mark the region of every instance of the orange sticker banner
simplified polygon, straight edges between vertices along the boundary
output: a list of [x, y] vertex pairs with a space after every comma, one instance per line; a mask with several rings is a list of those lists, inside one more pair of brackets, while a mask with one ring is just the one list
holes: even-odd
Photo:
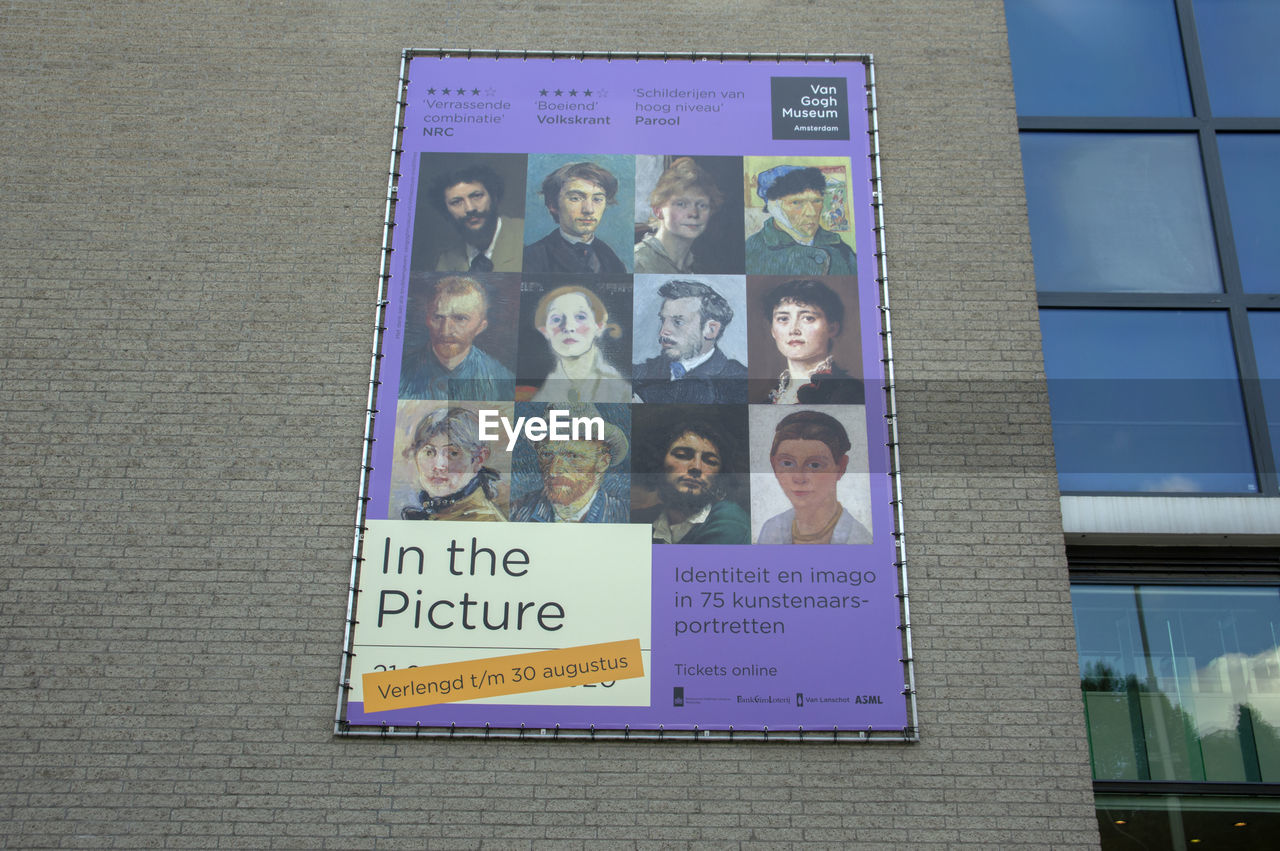
[[371, 712], [415, 707], [644, 677], [640, 640], [631, 639], [582, 646], [363, 674], [364, 711]]

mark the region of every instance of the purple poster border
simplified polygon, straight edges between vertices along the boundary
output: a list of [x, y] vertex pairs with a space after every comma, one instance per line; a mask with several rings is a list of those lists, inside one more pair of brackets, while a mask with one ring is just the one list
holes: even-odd
[[[381, 284], [349, 605], [335, 731], [341, 734], [431, 734], [737, 738], [795, 738], [816, 741], [914, 740], [918, 738], [906, 592], [893, 405], [872, 63], [869, 57], [574, 55], [496, 52], [405, 51], [389, 188]], [[870, 544], [773, 546], [765, 545], [653, 545], [652, 554], [650, 701], [648, 706], [574, 706], [461, 702], [369, 713], [349, 697], [358, 632], [355, 618], [366, 520], [395, 519], [390, 503], [406, 303], [417, 227], [439, 227], [427, 202], [418, 197], [422, 154], [556, 155], [574, 151], [625, 157], [678, 153], [695, 157], [849, 158], [849, 202], [856, 246], [856, 316], [865, 399]], [[842, 80], [844, 138], [777, 138], [778, 91], [815, 81]], [[811, 575], [841, 575], [843, 584], [820, 593], [850, 610], [768, 617], [720, 617], [713, 611], [687, 612], [726, 593], [737, 611], [756, 601], [808, 609], [775, 577], [795, 564]], [[725, 579], [731, 569], [738, 576], [774, 576], [763, 590]], [[778, 624], [784, 637], [754, 638]], [[697, 581], [696, 571], [711, 571], [717, 582]]]

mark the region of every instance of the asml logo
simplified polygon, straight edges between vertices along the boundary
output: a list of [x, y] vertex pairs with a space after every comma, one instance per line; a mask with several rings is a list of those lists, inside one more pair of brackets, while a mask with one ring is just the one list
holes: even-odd
[[479, 437], [481, 441], [496, 441], [500, 439], [498, 431], [499, 424], [508, 438], [507, 451], [512, 451], [518, 438], [522, 433], [530, 441], [549, 440], [553, 441], [604, 440], [604, 421], [602, 417], [569, 417], [569, 411], [549, 408], [547, 417], [517, 417], [514, 424], [497, 410], [480, 408], [479, 413]]

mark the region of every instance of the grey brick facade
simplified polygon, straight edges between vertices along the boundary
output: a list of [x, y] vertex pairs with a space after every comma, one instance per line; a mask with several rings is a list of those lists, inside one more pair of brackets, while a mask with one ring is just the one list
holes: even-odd
[[[932, 847], [1091, 847], [1097, 843], [1001, 0], [774, 3], [474, 3], [14, 2], [0, 3], [0, 417], [5, 475], [0, 483], [0, 712], [0, 845], [7, 847], [339, 848], [822, 845]], [[847, 746], [339, 739], [332, 730], [400, 48], [466, 46], [490, 48], [873, 53], [876, 57], [921, 742]]]

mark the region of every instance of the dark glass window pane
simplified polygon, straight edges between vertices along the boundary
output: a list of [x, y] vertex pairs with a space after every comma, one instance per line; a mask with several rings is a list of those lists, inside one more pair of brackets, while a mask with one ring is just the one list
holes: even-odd
[[1275, 782], [1280, 770], [1280, 589], [1255, 587], [1075, 585], [1072, 594], [1081, 675], [1095, 780]]
[[1264, 797], [1213, 795], [1170, 795], [1161, 790], [1154, 790], [1149, 794], [1096, 794], [1096, 804], [1102, 851], [1151, 851], [1155, 849], [1209, 849], [1260, 849], [1274, 846], [1280, 833], [1280, 800]]
[[1060, 489], [1067, 492], [1246, 493], [1257, 487], [1226, 314], [1218, 311], [1041, 309], [1040, 316]]
[[1038, 290], [1046, 291], [1210, 292], [1222, 289], [1197, 139], [1191, 134], [1131, 133], [1054, 133], [1024, 132], [1021, 137], [1028, 210]]
[[1006, 0], [1005, 7], [1018, 112], [1023, 115], [1136, 116], [1183, 116], [1192, 114], [1175, 13], [1172, 0]]
[[1280, 134], [1218, 134], [1218, 142], [1228, 197], [1232, 228], [1245, 292], [1280, 292], [1280, 235], [1276, 226], [1280, 217]]
[[1259, 375], [1273, 455], [1276, 465], [1280, 468], [1280, 311], [1251, 311], [1249, 315], [1250, 328]]
[[1276, 46], [1280, 30], [1280, 4], [1272, 0], [1194, 0], [1196, 24], [1209, 89], [1211, 111], [1216, 116], [1280, 116], [1280, 49]]

